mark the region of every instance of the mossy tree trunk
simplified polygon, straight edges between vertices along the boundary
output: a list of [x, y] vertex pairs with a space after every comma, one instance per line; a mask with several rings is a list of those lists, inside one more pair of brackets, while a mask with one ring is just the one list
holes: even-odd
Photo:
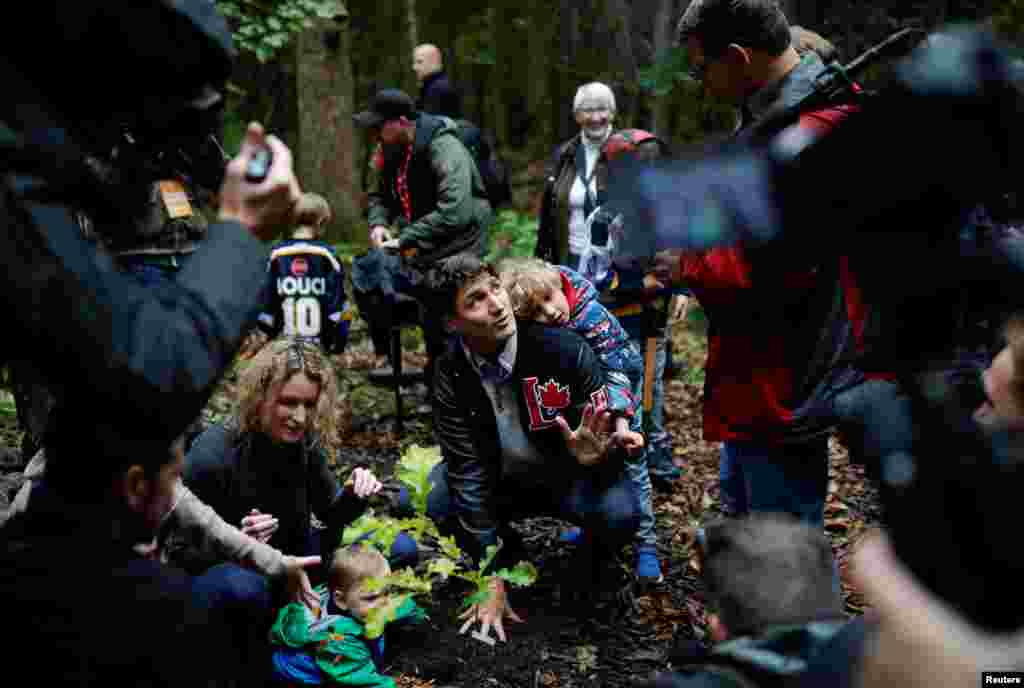
[[328, 228], [327, 238], [332, 241], [349, 241], [362, 236], [359, 179], [356, 173], [356, 133], [353, 125], [354, 99], [353, 79], [349, 53], [350, 39], [347, 21], [318, 20], [315, 27], [301, 34], [296, 42], [295, 65], [298, 87], [297, 100], [299, 121], [296, 168], [302, 189], [323, 195], [333, 208], [334, 220]]

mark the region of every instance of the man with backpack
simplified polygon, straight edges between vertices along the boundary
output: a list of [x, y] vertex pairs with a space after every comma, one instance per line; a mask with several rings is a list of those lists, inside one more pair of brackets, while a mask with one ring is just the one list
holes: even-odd
[[[412, 296], [422, 303], [428, 294], [432, 271], [443, 268], [447, 259], [462, 251], [482, 256], [486, 249], [488, 228], [494, 219], [485, 184], [473, 156], [462, 141], [458, 124], [449, 118], [417, 111], [411, 98], [399, 89], [384, 89], [373, 96], [370, 109], [354, 116], [355, 124], [368, 132], [371, 144], [381, 143], [377, 163], [380, 169], [376, 189], [369, 194], [368, 220], [370, 245], [373, 249], [398, 253], [401, 260], [389, 263], [394, 291]], [[424, 332], [430, 362], [436, 357], [444, 340], [442, 324], [428, 312], [424, 312]], [[368, 312], [363, 312], [363, 317], [375, 318]], [[432, 379], [428, 368], [427, 381]]]
[[[692, 288], [710, 322], [703, 416], [705, 440], [723, 442], [720, 471], [723, 503], [732, 513], [784, 512], [821, 529], [828, 481], [828, 439], [832, 420], [825, 411], [837, 391], [860, 383], [861, 373], [838, 363], [859, 351], [869, 310], [843, 257], [797, 266], [771, 250], [724, 247], [664, 259], [674, 281]], [[789, 23], [772, 0], [693, 0], [679, 22], [680, 41], [685, 45], [695, 74], [709, 93], [742, 105], [744, 123], [736, 136], [741, 140], [757, 135], [758, 123], [778, 110], [792, 106], [811, 93], [825, 68], [817, 54], [798, 55], [792, 46]], [[833, 106], [805, 112], [771, 144], [796, 154], [801, 146], [825, 134], [851, 113], [850, 107]]]

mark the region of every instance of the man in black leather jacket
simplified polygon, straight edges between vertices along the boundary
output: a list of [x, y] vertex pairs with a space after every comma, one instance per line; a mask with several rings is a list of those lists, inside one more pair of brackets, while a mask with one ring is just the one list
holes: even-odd
[[[624, 470], [623, 455], [609, 448], [607, 396], [599, 360], [583, 339], [569, 330], [516, 321], [508, 295], [492, 267], [465, 253], [452, 259], [435, 287], [434, 309], [458, 336], [438, 362], [435, 383], [435, 426], [443, 457], [430, 476], [434, 486], [428, 498], [428, 515], [452, 530], [473, 558], [482, 559], [488, 546], [503, 544], [491, 566], [496, 570], [514, 565], [523, 552], [509, 521], [528, 516], [553, 515], [582, 525], [584, 551], [593, 555], [589, 565], [611, 560], [615, 548], [632, 540], [639, 523], [639, 504]], [[496, 578], [490, 599], [467, 610], [465, 630], [478, 619], [486, 636], [493, 624], [499, 638], [505, 640], [503, 618], [519, 620], [506, 599], [503, 582]], [[593, 570], [580, 572], [584, 580]]]

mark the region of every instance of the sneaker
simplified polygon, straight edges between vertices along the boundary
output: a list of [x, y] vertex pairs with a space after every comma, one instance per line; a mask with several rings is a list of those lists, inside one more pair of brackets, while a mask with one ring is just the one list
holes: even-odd
[[636, 547], [636, 575], [640, 582], [645, 583], [662, 583], [664, 578], [657, 555], [656, 549], [652, 546], [647, 545]]
[[558, 542], [565, 544], [574, 545], [578, 544], [582, 538], [582, 529], [578, 527], [572, 527], [561, 532], [558, 537]]

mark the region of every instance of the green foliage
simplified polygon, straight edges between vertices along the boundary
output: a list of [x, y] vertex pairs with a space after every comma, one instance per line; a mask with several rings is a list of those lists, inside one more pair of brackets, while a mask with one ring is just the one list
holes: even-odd
[[493, 561], [499, 547], [489, 547], [477, 570], [466, 570], [461, 567], [462, 553], [452, 537], [441, 536], [432, 520], [426, 514], [427, 498], [433, 486], [429, 479], [430, 470], [441, 460], [439, 447], [422, 447], [413, 444], [404, 451], [396, 467], [396, 477], [408, 488], [415, 513], [413, 517], [400, 519], [376, 515], [371, 509], [345, 529], [341, 545], [350, 545], [357, 540], [387, 552], [400, 532], [406, 532], [419, 543], [428, 537], [436, 542], [441, 554], [428, 562], [423, 576], [408, 568], [366, 581], [367, 590], [393, 592], [384, 606], [369, 613], [366, 626], [368, 638], [378, 637], [389, 622], [395, 619], [397, 610], [410, 596], [429, 595], [436, 580], [443, 581], [455, 576], [471, 582], [476, 588], [466, 601], [467, 605], [483, 602], [490, 594], [490, 584], [496, 578], [501, 578], [518, 587], [532, 584], [537, 578], [537, 569], [530, 562], [520, 562], [511, 569], [502, 569], [490, 576], [484, 573]]
[[429, 480], [429, 475], [432, 468], [441, 461], [440, 446], [422, 448], [417, 445], [412, 445], [403, 453], [402, 460], [397, 464], [396, 475], [397, 479], [408, 487], [412, 504], [416, 513], [422, 514], [426, 513], [427, 497], [433, 485]]
[[645, 90], [658, 97], [666, 96], [674, 89], [677, 84], [694, 81], [689, 75], [689, 63], [686, 49], [680, 46], [676, 46], [667, 51], [662, 58], [650, 66], [639, 70], [639, 85]]
[[538, 570], [531, 562], [521, 561], [511, 569], [504, 568], [497, 571], [495, 575], [517, 587], [525, 587], [533, 584], [536, 580], [538, 576]]
[[476, 589], [463, 601], [463, 607], [466, 608], [475, 604], [480, 604], [487, 600], [491, 594], [490, 587], [493, 581], [498, 578], [502, 579], [517, 587], [523, 587], [534, 584], [539, 573], [536, 568], [531, 562], [521, 561], [512, 569], [501, 569], [490, 576], [484, 572], [489, 567], [500, 550], [500, 546], [492, 545], [486, 548], [486, 553], [476, 570], [470, 570], [456, 573], [455, 575], [473, 584]]
[[13, 395], [5, 391], [0, 391], [0, 417], [5, 417], [10, 420], [14, 419], [16, 416], [16, 407]]
[[1004, 0], [996, 4], [997, 8], [992, 17], [994, 27], [999, 33], [1013, 41], [1019, 41], [1024, 35], [1024, 0]]
[[397, 618], [397, 610], [413, 595], [407, 594], [390, 596], [383, 606], [377, 609], [371, 610], [367, 617], [365, 629], [367, 637], [373, 639], [381, 636], [387, 624], [393, 621]]
[[260, 62], [268, 62], [298, 34], [313, 26], [316, 18], [330, 19], [347, 13], [342, 4], [336, 0], [217, 0], [217, 8], [229, 21], [233, 30], [233, 37], [237, 47], [255, 55]]
[[490, 261], [495, 261], [510, 257], [519, 257], [532, 256], [535, 250], [538, 228], [538, 222], [535, 217], [512, 210], [503, 210], [498, 213], [495, 221], [490, 230], [490, 244], [486, 259]]

